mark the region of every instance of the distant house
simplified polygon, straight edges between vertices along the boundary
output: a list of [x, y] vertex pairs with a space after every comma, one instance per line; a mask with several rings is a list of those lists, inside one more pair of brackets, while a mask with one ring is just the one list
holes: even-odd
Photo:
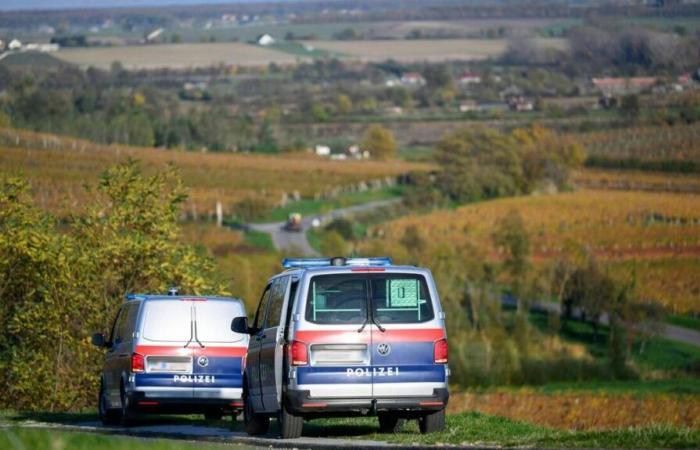
[[460, 104], [459, 109], [460, 112], [470, 112], [477, 111], [479, 110], [479, 106], [477, 102], [473, 100], [466, 100]]
[[534, 106], [533, 102], [521, 96], [512, 96], [507, 99], [507, 102], [510, 109], [514, 111], [523, 112], [530, 111], [534, 110]]
[[657, 77], [643, 77], [621, 78], [606, 77], [604, 78], [593, 78], [592, 81], [593, 85], [604, 95], [613, 95], [637, 93], [652, 88], [657, 82]]
[[146, 42], [153, 42], [161, 36], [165, 30], [163, 29], [165, 28], [158, 28], [147, 35], [145, 39]]
[[465, 71], [460, 78], [460, 83], [465, 85], [470, 84], [478, 84], [482, 82], [482, 80], [481, 76], [475, 73], [467, 71]]
[[258, 45], [265, 46], [273, 45], [276, 41], [275, 40], [271, 35], [267, 34], [262, 34], [264, 35], [261, 35], [256, 38], [256, 43], [257, 41]]
[[50, 52], [54, 52], [59, 50], [59, 44], [55, 43], [29, 43], [24, 46], [24, 50], [29, 51], [34, 51], [46, 53]]
[[400, 82], [405, 85], [415, 85], [420, 86], [425, 85], [426, 82], [424, 78], [420, 73], [414, 72], [408, 72], [401, 75]]
[[22, 42], [17, 39], [14, 39], [10, 41], [7, 47], [10, 50], [20, 50], [22, 47]]
[[330, 156], [331, 152], [331, 148], [329, 146], [321, 145], [316, 145], [315, 148], [315, 154], [319, 156]]

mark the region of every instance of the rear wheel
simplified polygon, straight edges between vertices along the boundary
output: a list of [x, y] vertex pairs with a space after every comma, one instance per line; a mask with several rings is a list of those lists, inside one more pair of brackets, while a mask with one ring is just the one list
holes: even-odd
[[98, 400], [98, 407], [99, 417], [103, 425], [109, 426], [119, 424], [120, 420], [119, 414], [120, 410], [110, 409], [108, 408], [107, 399], [107, 395], [106, 391], [102, 382], [101, 381]]
[[253, 436], [266, 434], [269, 428], [269, 418], [270, 417], [254, 413], [251, 402], [248, 395], [244, 394], [244, 415], [245, 429], [247, 434]]
[[282, 439], [291, 439], [300, 437], [302, 433], [303, 423], [303, 417], [294, 415], [288, 412], [286, 407], [283, 405], [279, 413], [278, 420], [279, 421], [280, 435]]
[[442, 410], [428, 414], [424, 416], [419, 419], [419, 429], [422, 434], [443, 431], [445, 427], [445, 411], [443, 408]]
[[126, 394], [123, 384], [120, 390], [121, 402], [121, 406], [120, 425], [123, 427], [129, 427], [135, 425], [136, 414], [131, 404], [130, 398]]
[[393, 414], [389, 413], [379, 413], [378, 417], [380, 433], [397, 433], [401, 428], [405, 420], [401, 419], [397, 416]]

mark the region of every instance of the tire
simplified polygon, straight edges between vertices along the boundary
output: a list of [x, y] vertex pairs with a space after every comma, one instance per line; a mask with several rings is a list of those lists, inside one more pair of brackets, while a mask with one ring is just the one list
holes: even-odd
[[106, 395], [105, 389], [103, 384], [101, 381], [98, 397], [98, 409], [99, 417], [103, 425], [108, 426], [118, 425], [120, 422], [120, 410], [111, 409], [107, 408]]
[[379, 425], [379, 429], [380, 433], [395, 433], [399, 432], [403, 425], [405, 421], [404, 419], [401, 419], [395, 415], [390, 413], [379, 413], [378, 416]]
[[131, 404], [130, 398], [126, 395], [124, 387], [122, 385], [120, 390], [121, 404], [120, 425], [123, 427], [129, 427], [133, 426], [136, 422], [136, 415]]
[[246, 393], [244, 396], [244, 420], [246, 433], [251, 436], [257, 436], [266, 434], [269, 428], [270, 421], [268, 416], [254, 413], [252, 409], [252, 404]]
[[219, 410], [209, 410], [211, 411], [206, 411], [204, 414], [205, 420], [210, 421], [217, 421], [222, 419], [223, 415], [223, 411]]
[[292, 439], [300, 437], [302, 435], [303, 421], [303, 417], [294, 415], [288, 412], [286, 407], [283, 405], [279, 413], [278, 418], [280, 433], [280, 437], [283, 439]]
[[424, 434], [436, 432], [443, 431], [445, 427], [445, 411], [443, 408], [442, 410], [428, 414], [424, 416], [419, 419], [419, 428], [421, 433]]

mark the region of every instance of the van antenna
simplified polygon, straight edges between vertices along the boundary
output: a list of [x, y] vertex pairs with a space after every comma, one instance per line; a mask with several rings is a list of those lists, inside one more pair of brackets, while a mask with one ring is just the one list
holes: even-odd
[[179, 290], [177, 287], [173, 286], [168, 289], [168, 295], [171, 296], [175, 296], [179, 294]]

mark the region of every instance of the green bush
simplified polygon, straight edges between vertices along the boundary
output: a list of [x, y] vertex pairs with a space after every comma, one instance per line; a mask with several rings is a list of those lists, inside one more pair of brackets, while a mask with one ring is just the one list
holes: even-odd
[[90, 335], [97, 331], [106, 331], [125, 295], [131, 292], [164, 292], [168, 286], [177, 285], [184, 292], [196, 294], [221, 293], [223, 284], [213, 276], [213, 262], [198, 255], [193, 248], [179, 243], [177, 217], [186, 192], [173, 169], [147, 177], [142, 174], [137, 163], [129, 162], [105, 171], [93, 193], [95, 201], [82, 216], [73, 218], [66, 224], [59, 224], [56, 219], [44, 213], [29, 200], [27, 184], [18, 178], [0, 178], [0, 339], [0, 368], [4, 375], [4, 382], [0, 388], [0, 408], [56, 411], [81, 409], [93, 405], [96, 394], [102, 352], [90, 344]]

